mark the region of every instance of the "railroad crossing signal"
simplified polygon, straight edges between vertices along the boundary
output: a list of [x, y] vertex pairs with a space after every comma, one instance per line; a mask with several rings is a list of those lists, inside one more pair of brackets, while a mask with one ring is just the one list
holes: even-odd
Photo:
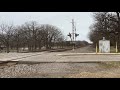
[[68, 35], [71, 39], [71, 35], [72, 36], [70, 32]]
[[73, 18], [71, 24], [72, 22], [72, 33], [68, 33], [70, 34], [66, 35], [70, 37], [72, 42], [76, 41], [76, 37], [80, 35], [76, 33], [76, 28], [75, 23]]
[[72, 33], [70, 33], [66, 36], [69, 36], [72, 42], [71, 42], [73, 45], [73, 49], [74, 51], [76, 41], [76, 37], [80, 35], [76, 33], [76, 28], [75, 23], [73, 18], [71, 24], [72, 22]]
[[80, 35], [75, 33], [75, 37], [79, 36]]

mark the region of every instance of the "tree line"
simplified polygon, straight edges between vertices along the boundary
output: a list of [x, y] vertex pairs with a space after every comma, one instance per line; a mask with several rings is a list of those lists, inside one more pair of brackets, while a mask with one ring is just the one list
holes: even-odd
[[47, 24], [38, 24], [38, 22], [34, 21], [30, 21], [32, 22], [25, 22], [24, 24], [16, 26], [8, 24], [1, 24], [0, 27], [0, 49], [6, 48], [6, 52], [9, 53], [11, 49], [12, 50], [16, 50], [18, 53], [20, 50], [21, 49], [25, 50], [27, 47], [28, 51], [37, 51], [41, 50], [42, 47], [45, 47], [47, 49], [51, 49], [51, 47], [55, 45], [55, 44], [60, 45], [62, 44], [60, 43], [64, 41], [64, 36], [61, 31], [60, 29], [55, 26]]
[[89, 39], [93, 42], [94, 46], [97, 42], [98, 45], [99, 40], [100, 40], [104, 37], [109, 40], [110, 40], [112, 46], [115, 46], [117, 40], [118, 44], [118, 48], [120, 51], [120, 12], [96, 12], [94, 13], [93, 14], [94, 23], [90, 26]]

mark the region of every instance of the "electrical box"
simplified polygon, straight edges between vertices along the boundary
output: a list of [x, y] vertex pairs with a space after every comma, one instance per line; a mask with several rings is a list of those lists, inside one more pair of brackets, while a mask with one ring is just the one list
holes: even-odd
[[99, 52], [102, 53], [110, 53], [110, 41], [109, 40], [105, 40], [105, 38], [102, 39], [104, 40], [99, 40]]

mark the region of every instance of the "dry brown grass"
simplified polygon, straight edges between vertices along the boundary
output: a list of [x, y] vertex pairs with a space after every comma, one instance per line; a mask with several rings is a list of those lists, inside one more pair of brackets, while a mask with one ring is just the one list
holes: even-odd
[[107, 69], [114, 68], [119, 68], [120, 66], [120, 62], [118, 61], [113, 61], [109, 62], [101, 62], [99, 65], [99, 66]]
[[120, 78], [120, 74], [115, 73], [111, 72], [107, 72], [103, 71], [104, 72], [95, 72], [97, 73], [93, 72], [95, 73], [87, 72], [82, 72], [78, 74], [76, 74], [68, 75], [67, 78]]

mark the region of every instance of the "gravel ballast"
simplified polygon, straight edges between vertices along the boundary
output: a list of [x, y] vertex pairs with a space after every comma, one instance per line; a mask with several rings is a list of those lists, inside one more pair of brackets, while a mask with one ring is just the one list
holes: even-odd
[[56, 77], [59, 78], [60, 76], [60, 78], [73, 73], [73, 74], [84, 71], [97, 71], [97, 69], [95, 67], [99, 65], [92, 63], [88, 64], [84, 63], [41, 63], [39, 64], [18, 64], [10, 66], [4, 66], [4, 68], [0, 68], [0, 78], [45, 78], [43, 77], [47, 78], [46, 77], [50, 78], [54, 77], [52, 78]]
[[[118, 68], [112, 69], [114, 68], [110, 69], [111, 68], [105, 69], [107, 68], [102, 67], [102, 63], [40, 63], [38, 64], [18, 64], [9, 66], [5, 66], [1, 68], [0, 69], [0, 78], [72, 78], [70, 77], [74, 78], [77, 77], [75, 78], [80, 78], [84, 77], [85, 78], [90, 77], [94, 78], [95, 77], [103, 77], [105, 76], [110, 77], [116, 77], [117, 74], [117, 77], [120, 76], [120, 70]], [[105, 75], [103, 76], [101, 75]], [[106, 73], [107, 72], [109, 73]], [[109, 75], [110, 73], [110, 76]], [[114, 76], [111, 76], [112, 75]]]

